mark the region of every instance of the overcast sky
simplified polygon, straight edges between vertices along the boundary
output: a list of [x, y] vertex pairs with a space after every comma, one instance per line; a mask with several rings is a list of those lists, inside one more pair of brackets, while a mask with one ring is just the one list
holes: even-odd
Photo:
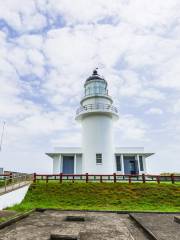
[[144, 146], [147, 151], [155, 152], [154, 157], [147, 158], [148, 170], [155, 173], [161, 172], [180, 171], [180, 0], [58, 0], [0, 0], [0, 133], [2, 129], [3, 121], [6, 121], [6, 125], [2, 150], [0, 154], [0, 165], [6, 169], [11, 170], [33, 172], [52, 172], [52, 160], [44, 154], [53, 150], [53, 146], [80, 146], [81, 142], [80, 126], [74, 120], [76, 110], [83, 93], [83, 83], [95, 67], [100, 67], [99, 73], [105, 77], [108, 82], [110, 95], [114, 98], [114, 104], [119, 110], [120, 119], [115, 126], [115, 136], [116, 146]]

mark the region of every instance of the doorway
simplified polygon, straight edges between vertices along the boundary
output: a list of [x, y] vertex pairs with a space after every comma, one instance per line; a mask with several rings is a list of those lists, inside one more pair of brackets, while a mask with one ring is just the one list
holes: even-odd
[[63, 173], [66, 174], [74, 174], [74, 156], [63, 156]]
[[139, 174], [138, 170], [137, 161], [135, 158], [135, 156], [124, 156], [124, 173], [127, 174]]
[[135, 160], [131, 160], [129, 161], [130, 167], [130, 173], [132, 174], [136, 174], [136, 167]]

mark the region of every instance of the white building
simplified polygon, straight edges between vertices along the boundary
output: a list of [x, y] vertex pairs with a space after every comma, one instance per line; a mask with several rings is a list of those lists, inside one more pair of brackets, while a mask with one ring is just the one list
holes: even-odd
[[84, 91], [84, 96], [80, 102], [81, 107], [77, 110], [75, 119], [82, 125], [82, 148], [59, 147], [55, 148], [53, 153], [47, 153], [53, 160], [53, 173], [80, 174], [88, 173], [91, 174], [113, 174], [114, 172], [124, 174], [141, 174], [147, 172], [146, 165], [146, 158], [152, 155], [154, 153], [148, 153], [144, 151], [144, 148], [128, 148], [114, 147], [113, 126], [113, 122], [119, 119], [118, 113], [117, 109], [113, 105], [113, 100], [108, 94], [107, 81], [102, 77], [98, 75], [97, 70], [94, 70], [92, 75], [86, 81], [84, 85], [85, 93]]

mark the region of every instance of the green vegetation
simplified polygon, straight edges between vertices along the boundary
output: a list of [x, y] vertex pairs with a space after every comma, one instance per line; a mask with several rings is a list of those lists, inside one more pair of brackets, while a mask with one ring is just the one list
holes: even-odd
[[12, 182], [11, 181], [10, 179], [6, 180], [6, 183], [4, 179], [0, 179], [0, 187], [5, 187], [3, 186], [8, 185]]
[[51, 208], [67, 210], [119, 210], [142, 211], [180, 211], [180, 184], [167, 184], [145, 183], [147, 184], [139, 183], [134, 183], [130, 184], [126, 183], [67, 183], [50, 182], [47, 184], [40, 182], [35, 185], [32, 184], [25, 198], [22, 203], [11, 208], [9, 208], [18, 211], [24, 211], [36, 208]]
[[4, 217], [0, 217], [0, 223], [7, 221], [8, 219]]
[[161, 176], [168, 176], [172, 175], [172, 174], [176, 176], [180, 176], [180, 173], [176, 172], [172, 173], [166, 172], [160, 173]]
[[11, 219], [12, 219], [12, 215], [11, 217], [7, 216], [9, 217], [0, 217], [0, 223], [5, 222]]
[[0, 180], [0, 187], [4, 186], [5, 182], [2, 180]]

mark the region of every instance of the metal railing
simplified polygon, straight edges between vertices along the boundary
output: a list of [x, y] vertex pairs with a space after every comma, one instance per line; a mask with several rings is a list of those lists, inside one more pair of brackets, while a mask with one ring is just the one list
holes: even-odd
[[81, 107], [77, 109], [76, 113], [77, 115], [81, 113], [86, 112], [98, 110], [104, 111], [113, 112], [117, 114], [118, 112], [117, 108], [112, 105], [108, 104], [99, 103], [95, 104], [89, 104]]
[[64, 173], [56, 174], [24, 174], [14, 175], [11, 173], [9, 174], [1, 174], [0, 177], [0, 194], [2, 194], [6, 192], [11, 191], [28, 184], [31, 182], [45, 181], [47, 184], [49, 181], [53, 181], [55, 180], [61, 182], [59, 183], [71, 181], [72, 182], [101, 182], [99, 183], [106, 182], [112, 182], [110, 183], [123, 182], [131, 183], [134, 182], [139, 182], [143, 183], [152, 182], [160, 184], [161, 183], [165, 183], [165, 182], [174, 184], [175, 183], [180, 183], [180, 175], [173, 175], [175, 174], [167, 175], [156, 175], [144, 174], [140, 175], [136, 174], [132, 175], [126, 174], [115, 174], [117, 173], [109, 174], [87, 174], [89, 173], [83, 174], [62, 174]]
[[115, 182], [113, 183], [120, 182], [126, 182], [130, 183], [135, 182], [139, 182], [143, 183], [150, 182], [157, 182], [155, 183], [168, 182], [173, 183], [180, 182], [180, 176], [176, 175], [160, 176], [162, 175], [148, 175], [150, 174], [145, 175], [145, 174], [140, 175], [134, 174], [136, 175], [130, 175], [126, 174], [126, 175], [117, 174], [115, 173], [111, 175], [105, 174], [87, 174], [89, 173], [83, 174], [62, 174], [64, 173], [56, 174], [38, 174], [34, 173], [33, 183], [34, 182], [35, 183], [38, 181], [46, 181], [46, 184], [47, 182], [55, 180], [60, 182], [60, 183], [69, 181], [74, 182], [79, 182], [77, 181], [84, 182], [101, 182], [99, 183], [106, 182]]
[[34, 175], [32, 174], [15, 174], [9, 173], [11, 174], [1, 174], [0, 177], [0, 194], [2, 194], [6, 192], [11, 191], [28, 184], [28, 183], [33, 181], [34, 177]]

